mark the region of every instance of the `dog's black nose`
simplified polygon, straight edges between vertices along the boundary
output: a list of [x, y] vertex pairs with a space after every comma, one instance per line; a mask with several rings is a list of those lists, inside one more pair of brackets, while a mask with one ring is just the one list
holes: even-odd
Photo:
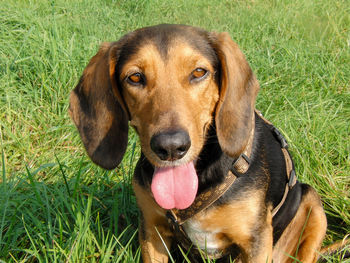
[[151, 148], [157, 155], [161, 160], [174, 161], [182, 158], [187, 152], [191, 145], [191, 143], [189, 135], [186, 131], [182, 130], [177, 130], [175, 131], [171, 131], [163, 132], [156, 134], [152, 136], [150, 144]]

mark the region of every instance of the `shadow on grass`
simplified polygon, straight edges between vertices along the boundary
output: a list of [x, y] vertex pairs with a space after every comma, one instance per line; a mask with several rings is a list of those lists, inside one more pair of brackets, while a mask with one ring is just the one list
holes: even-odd
[[[94, 166], [88, 162], [81, 162], [78, 171], [69, 173], [74, 175], [67, 179], [64, 173], [71, 168], [58, 164], [47, 164], [34, 171], [27, 168], [24, 173], [11, 177], [6, 176], [4, 168], [0, 191], [0, 258], [6, 262], [110, 262], [139, 262], [140, 254], [137, 240], [138, 212], [130, 181], [133, 168], [122, 165], [117, 171], [105, 171]], [[55, 182], [42, 181], [46, 173], [52, 173], [52, 170], [63, 175]]]

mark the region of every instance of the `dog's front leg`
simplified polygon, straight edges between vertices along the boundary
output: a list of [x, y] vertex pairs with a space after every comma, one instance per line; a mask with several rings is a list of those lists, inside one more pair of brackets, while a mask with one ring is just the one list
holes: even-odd
[[261, 231], [258, 236], [255, 237], [256, 239], [251, 248], [249, 252], [249, 258], [246, 262], [263, 263], [267, 263], [272, 262], [273, 237], [273, 232], [272, 225], [270, 224], [266, 224], [261, 230]]
[[133, 182], [133, 186], [137, 200], [138, 205], [141, 211], [141, 215], [139, 229], [139, 239], [141, 246], [143, 262], [146, 263], [168, 263], [168, 253], [167, 249], [171, 250], [170, 249], [172, 237], [172, 233], [168, 222], [165, 215], [165, 210], [159, 207], [151, 196], [150, 191], [141, 186], [134, 180]]
[[[248, 235], [242, 234], [237, 236], [237, 235], [233, 238], [234, 242], [240, 247], [241, 253], [240, 259], [242, 260], [237, 262], [250, 263], [268, 263], [272, 262], [273, 237], [273, 229], [271, 223], [271, 215], [268, 215], [266, 222], [258, 227], [254, 230], [250, 228], [251, 233]], [[246, 229], [244, 225], [242, 225], [242, 229]]]
[[162, 225], [154, 225], [150, 222], [148, 222], [141, 216], [139, 231], [139, 239], [141, 246], [143, 262], [146, 263], [168, 263], [168, 253], [167, 249], [171, 250], [170, 249], [171, 243], [171, 234], [169, 230]]
[[247, 242], [243, 242], [239, 244], [241, 252], [240, 262], [247, 263], [268, 263], [272, 262], [272, 249], [273, 245], [272, 236], [272, 227], [271, 225], [259, 230], [260, 232], [253, 236], [251, 236]]

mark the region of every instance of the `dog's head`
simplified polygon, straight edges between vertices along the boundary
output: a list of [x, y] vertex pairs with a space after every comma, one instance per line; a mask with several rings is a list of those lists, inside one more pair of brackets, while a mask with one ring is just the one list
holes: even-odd
[[[259, 87], [258, 83], [243, 54], [227, 33], [210, 33], [195, 27], [179, 25], [158, 25], [158, 26], [143, 28], [130, 33], [117, 42], [103, 44], [98, 52], [92, 59], [84, 71], [79, 83], [71, 93], [70, 102], [70, 114], [79, 131], [88, 153], [93, 161], [106, 169], [112, 169], [120, 163], [127, 145], [128, 121], [135, 129], [140, 138], [142, 151], [146, 157], [155, 167], [154, 181], [160, 180], [162, 188], [166, 183], [160, 174], [182, 174], [186, 183], [195, 184], [191, 178], [194, 172], [194, 163], [205, 143], [209, 125], [215, 125], [217, 137], [224, 152], [233, 157], [239, 156], [246, 146], [252, 127], [255, 100]], [[184, 191], [190, 191], [185, 186]]]

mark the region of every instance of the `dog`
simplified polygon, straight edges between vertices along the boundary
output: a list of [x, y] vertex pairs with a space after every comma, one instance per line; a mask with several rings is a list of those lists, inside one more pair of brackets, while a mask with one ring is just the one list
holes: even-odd
[[302, 262], [316, 262], [326, 232], [327, 221], [319, 196], [313, 188], [296, 180], [293, 162], [288, 150], [288, 144], [279, 131], [255, 109], [255, 101], [260, 86], [244, 55], [228, 33], [216, 33], [189, 26], [164, 24], [139, 29], [124, 36], [117, 42], [104, 43], [86, 67], [78, 84], [70, 95], [70, 115], [78, 129], [87, 152], [93, 162], [106, 169], [113, 169], [120, 163], [126, 150], [129, 124], [134, 128], [140, 139], [142, 153], [135, 169], [133, 187], [141, 214], [139, 232], [143, 262], [168, 262], [168, 250], [179, 245], [183, 252], [196, 263], [208, 258], [224, 262], [235, 259], [239, 262], [292, 262], [296, 259]]

